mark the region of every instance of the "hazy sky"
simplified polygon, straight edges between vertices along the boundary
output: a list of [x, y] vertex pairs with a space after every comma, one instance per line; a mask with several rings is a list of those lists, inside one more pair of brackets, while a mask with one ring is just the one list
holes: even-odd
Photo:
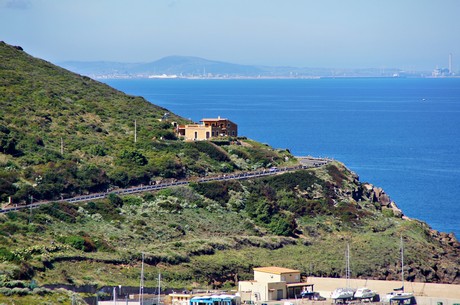
[[448, 54], [453, 53], [454, 65], [457, 70], [460, 65], [460, 0], [121, 0], [0, 0], [0, 39], [10, 44], [22, 46], [25, 51], [35, 56], [54, 62], [70, 60], [91, 61], [150, 62], [169, 55], [186, 55], [243, 64], [286, 65], [301, 67], [396, 67], [406, 69], [432, 69], [436, 67], [448, 67]]

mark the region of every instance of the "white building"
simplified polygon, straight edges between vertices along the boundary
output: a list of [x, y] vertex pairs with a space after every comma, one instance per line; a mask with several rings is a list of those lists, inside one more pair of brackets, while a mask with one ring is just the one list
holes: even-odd
[[254, 268], [254, 280], [250, 281], [240, 281], [238, 284], [238, 290], [243, 302], [244, 301], [260, 301], [279, 300], [283, 299], [294, 298], [299, 295], [303, 291], [313, 291], [313, 284], [308, 284], [301, 281], [300, 271], [297, 270], [279, 267], [260, 267], [258, 268]]

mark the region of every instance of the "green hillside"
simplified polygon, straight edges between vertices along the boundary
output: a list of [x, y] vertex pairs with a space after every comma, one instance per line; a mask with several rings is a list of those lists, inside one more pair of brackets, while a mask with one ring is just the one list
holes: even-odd
[[[187, 186], [179, 186], [134, 196], [109, 195], [107, 199], [77, 204], [58, 202], [43, 205], [39, 208], [0, 214], [0, 303], [29, 304], [33, 303], [70, 304], [70, 296], [64, 291], [52, 292], [40, 287], [46, 284], [92, 285], [98, 287], [109, 285], [138, 286], [141, 255], [145, 253], [146, 287], [155, 286], [157, 274], [161, 271], [164, 288], [183, 289], [198, 287], [231, 288], [239, 280], [252, 278], [252, 267], [274, 265], [298, 269], [305, 275], [344, 277], [346, 244], [350, 243], [352, 277], [399, 280], [399, 242], [402, 235], [405, 244], [406, 280], [460, 284], [460, 245], [454, 235], [433, 231], [423, 222], [407, 219], [381, 189], [359, 181], [357, 176], [338, 161], [323, 166], [255, 179], [200, 183], [199, 179]], [[185, 142], [175, 137], [172, 122], [186, 122], [173, 114], [166, 120], [160, 120], [168, 110], [153, 105], [139, 97], [128, 96], [101, 83], [72, 73], [30, 56], [19, 48], [0, 43], [0, 198], [3, 203], [11, 196], [16, 203], [27, 204], [31, 195], [37, 199], [54, 199], [166, 179], [179, 179], [297, 164], [297, 160], [286, 150], [278, 150], [250, 140], [207, 142]], [[134, 120], [138, 127], [138, 141], [134, 144]]]
[[[173, 123], [186, 121], [171, 113], [166, 120], [161, 120], [167, 110], [152, 104], [140, 97], [129, 96], [106, 85], [70, 72], [35, 58], [16, 48], [0, 42], [0, 166], [0, 201], [5, 202], [10, 195], [15, 203], [27, 200], [31, 195], [37, 199], [57, 199], [91, 192], [104, 191], [110, 187], [124, 187], [130, 185], [145, 184], [167, 178], [179, 178], [275, 165], [283, 163], [288, 152], [279, 153], [267, 148], [259, 149], [250, 145], [224, 150], [210, 143], [186, 143], [176, 139]], [[135, 121], [137, 126], [137, 143], [133, 142]]]

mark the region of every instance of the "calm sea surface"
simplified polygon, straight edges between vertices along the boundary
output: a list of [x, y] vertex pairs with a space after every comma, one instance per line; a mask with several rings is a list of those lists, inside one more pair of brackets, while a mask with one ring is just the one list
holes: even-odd
[[238, 124], [239, 134], [278, 148], [289, 148], [294, 155], [306, 155], [330, 157], [343, 162], [360, 176], [360, 181], [366, 181], [383, 188], [404, 212], [407, 216], [426, 221], [435, 229], [446, 232], [453, 232], [460, 238], [460, 79], [329, 79], [307, 80], [228, 80], [145, 79], [141, 80], [105, 80], [108, 84], [129, 94], [143, 96], [152, 103], [162, 106], [179, 115], [197, 121], [205, 117], [226, 117]]

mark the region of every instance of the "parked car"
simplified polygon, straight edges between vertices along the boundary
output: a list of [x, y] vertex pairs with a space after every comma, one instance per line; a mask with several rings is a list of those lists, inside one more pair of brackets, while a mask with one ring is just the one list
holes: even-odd
[[321, 296], [318, 292], [313, 292], [303, 291], [300, 295], [301, 297], [309, 300], [322, 301], [326, 300], [326, 298]]

